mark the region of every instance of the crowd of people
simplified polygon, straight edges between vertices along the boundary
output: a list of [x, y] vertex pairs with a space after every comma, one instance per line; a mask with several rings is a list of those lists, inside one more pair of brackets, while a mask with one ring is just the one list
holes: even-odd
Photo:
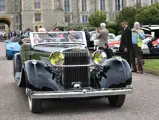
[[[132, 29], [130, 29], [127, 22], [125, 21], [124, 20], [121, 24], [122, 28], [123, 28], [121, 38], [119, 50], [122, 56], [129, 64], [132, 69], [132, 72], [138, 72], [142, 74], [143, 74], [143, 58], [141, 49], [142, 45], [142, 40], [146, 39], [145, 38], [145, 35], [143, 30], [140, 29], [140, 24], [139, 22], [135, 22], [134, 24], [134, 28]], [[107, 51], [109, 50], [108, 41], [108, 35], [109, 31], [106, 29], [106, 25], [105, 23], [101, 23], [101, 28], [100, 30], [96, 30], [97, 36], [100, 40], [101, 41], [103, 41], [101, 45], [98, 47], [103, 47], [103, 45], [105, 46], [104, 47]], [[137, 62], [136, 64], [136, 60], [137, 58]], [[137, 66], [138, 64], [138, 68], [137, 70]]]

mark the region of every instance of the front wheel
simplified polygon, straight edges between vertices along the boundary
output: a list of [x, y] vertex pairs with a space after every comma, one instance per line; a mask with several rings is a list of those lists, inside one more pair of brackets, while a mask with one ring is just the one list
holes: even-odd
[[126, 97], [126, 95], [117, 95], [115, 96], [110, 96], [109, 95], [108, 100], [111, 106], [120, 107], [123, 105]]
[[10, 57], [7, 53], [6, 56], [7, 60], [12, 60], [14, 58]]
[[40, 113], [42, 110], [42, 100], [40, 99], [35, 99], [31, 98], [28, 94], [28, 96], [29, 110], [33, 113]]

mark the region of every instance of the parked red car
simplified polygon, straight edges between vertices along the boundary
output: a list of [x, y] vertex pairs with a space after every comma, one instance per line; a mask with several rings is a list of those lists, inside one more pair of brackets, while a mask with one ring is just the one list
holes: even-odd
[[120, 43], [121, 35], [118, 35], [114, 40], [110, 41], [108, 41], [109, 47], [111, 48], [115, 46], [113, 45], [120, 45]]

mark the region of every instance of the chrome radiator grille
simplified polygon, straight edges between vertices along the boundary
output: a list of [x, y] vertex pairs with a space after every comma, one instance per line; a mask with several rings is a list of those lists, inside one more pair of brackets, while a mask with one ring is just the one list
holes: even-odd
[[[76, 83], [80, 83], [81, 85], [81, 87], [89, 87], [90, 85], [90, 72], [89, 67], [85, 66], [87, 67], [69, 67], [63, 68], [63, 81], [65, 89], [69, 89], [73, 88], [73, 84]], [[73, 51], [69, 52], [66, 52], [64, 53], [65, 57], [64, 61], [64, 65], [86, 65], [90, 63], [89, 56], [87, 51]]]

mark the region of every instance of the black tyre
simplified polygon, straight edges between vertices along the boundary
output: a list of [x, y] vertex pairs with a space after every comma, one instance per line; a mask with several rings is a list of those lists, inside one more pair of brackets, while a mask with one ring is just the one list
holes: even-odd
[[114, 96], [109, 96], [108, 99], [111, 106], [120, 107], [123, 105], [126, 97], [126, 95], [118, 95]]
[[13, 58], [8, 56], [6, 53], [6, 56], [7, 60], [12, 60]]
[[42, 100], [40, 99], [32, 99], [32, 98], [28, 96], [29, 110], [33, 113], [40, 113], [42, 110]]

